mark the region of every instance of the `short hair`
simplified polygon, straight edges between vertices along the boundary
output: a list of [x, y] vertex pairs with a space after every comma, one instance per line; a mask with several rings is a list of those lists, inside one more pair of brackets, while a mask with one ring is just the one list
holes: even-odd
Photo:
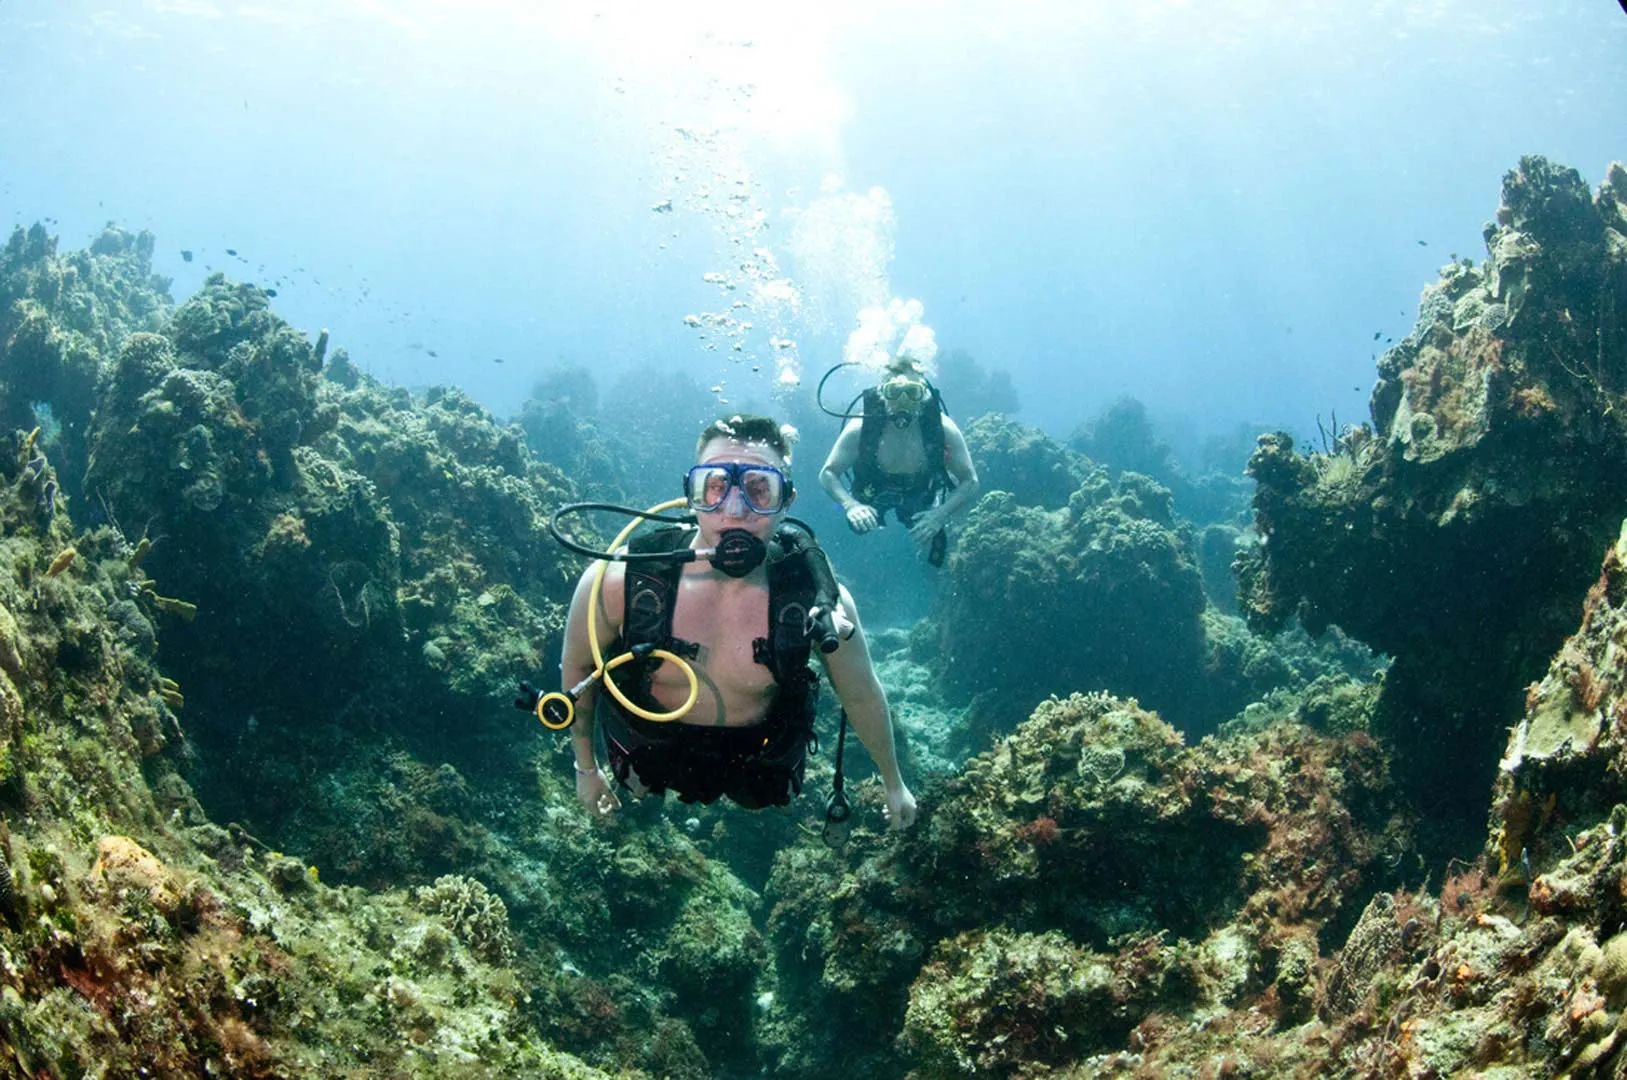
[[924, 379], [924, 372], [916, 359], [906, 355], [898, 355], [888, 362], [884, 370], [889, 377], [896, 377], [900, 375], [908, 376], [920, 379]]
[[772, 418], [755, 414], [737, 413], [725, 418], [718, 418], [707, 424], [700, 434], [695, 449], [697, 456], [709, 442], [719, 437], [741, 442], [759, 442], [767, 445], [776, 451], [785, 461], [788, 467], [791, 461], [791, 443], [784, 429]]

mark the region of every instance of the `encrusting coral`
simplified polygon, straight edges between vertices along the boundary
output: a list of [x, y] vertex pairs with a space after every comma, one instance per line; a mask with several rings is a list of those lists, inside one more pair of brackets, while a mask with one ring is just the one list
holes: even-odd
[[1274, 629], [1296, 616], [1315, 634], [1330, 623], [1394, 659], [1380, 700], [1377, 727], [1396, 743], [1398, 775], [1418, 797], [1434, 800], [1444, 836], [1433, 848], [1445, 851], [1471, 839], [1505, 728], [1518, 717], [1522, 692], [1577, 623], [1583, 596], [1627, 509], [1627, 413], [1620, 404], [1627, 389], [1627, 171], [1617, 164], [1595, 194], [1573, 170], [1530, 156], [1506, 176], [1496, 222], [1486, 226], [1487, 262], [1454, 261], [1424, 293], [1414, 331], [1383, 356], [1372, 400], [1372, 425], [1342, 431], [1330, 453], [1300, 456], [1286, 434], [1264, 435], [1250, 464], [1259, 542], [1237, 559], [1244, 609], [1255, 628]]

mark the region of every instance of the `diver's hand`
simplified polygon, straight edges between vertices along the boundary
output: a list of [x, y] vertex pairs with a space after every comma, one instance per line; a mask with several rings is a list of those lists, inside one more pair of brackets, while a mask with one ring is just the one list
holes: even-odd
[[576, 771], [576, 793], [579, 800], [585, 807], [591, 819], [609, 819], [622, 804], [612, 789], [602, 770], [596, 768], [588, 772]]
[[870, 506], [859, 502], [846, 511], [847, 521], [851, 529], [856, 533], [863, 534], [876, 528], [880, 522], [875, 510]]
[[901, 831], [910, 827], [914, 824], [917, 814], [917, 805], [914, 797], [905, 784], [900, 780], [896, 787], [887, 790], [887, 803], [883, 810], [883, 816], [888, 824], [889, 831]]
[[924, 554], [929, 548], [936, 533], [944, 527], [946, 515], [937, 507], [919, 515], [909, 528], [909, 534], [912, 544], [919, 553]]

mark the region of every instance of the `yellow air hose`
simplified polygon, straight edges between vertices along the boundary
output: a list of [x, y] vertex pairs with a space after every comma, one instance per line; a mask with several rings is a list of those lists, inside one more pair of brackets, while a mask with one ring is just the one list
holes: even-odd
[[[699, 683], [695, 671], [685, 658], [664, 649], [652, 649], [648, 655], [675, 664], [685, 675], [689, 684], [688, 697], [682, 705], [667, 712], [656, 712], [643, 708], [629, 699], [609, 676], [610, 671], [636, 658], [631, 650], [605, 661], [598, 641], [596, 616], [605, 577], [611, 561], [602, 558], [596, 571], [590, 595], [587, 617], [590, 651], [596, 667], [593, 672], [569, 694], [557, 691], [542, 695], [534, 709], [540, 722], [551, 730], [563, 730], [574, 722], [576, 696], [595, 680], [601, 680], [614, 699], [632, 714], [652, 722], [670, 722], [685, 716], [698, 701]], [[635, 518], [624, 527], [608, 547], [609, 554], [618, 551], [642, 520]], [[679, 498], [653, 506], [645, 513], [654, 514], [688, 505], [687, 499]], [[550, 702], [563, 702], [563, 720], [551, 720], [545, 711]]]

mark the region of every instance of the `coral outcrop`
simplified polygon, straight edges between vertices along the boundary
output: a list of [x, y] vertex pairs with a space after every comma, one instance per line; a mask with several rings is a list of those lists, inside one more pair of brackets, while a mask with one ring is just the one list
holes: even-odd
[[1237, 559], [1243, 607], [1256, 629], [1275, 629], [1296, 615], [1314, 635], [1330, 623], [1395, 659], [1384, 687], [1378, 726], [1397, 748], [1398, 768], [1417, 798], [1435, 800], [1437, 817], [1456, 829], [1446, 846], [1472, 835], [1505, 728], [1519, 716], [1521, 694], [1576, 624], [1585, 591], [1627, 508], [1627, 433], [1622, 406], [1627, 377], [1627, 171], [1617, 164], [1595, 194], [1574, 170], [1530, 156], [1506, 176], [1496, 222], [1486, 226], [1487, 262], [1455, 261], [1424, 294], [1415, 329], [1383, 357], [1372, 399], [1372, 426], [1346, 429], [1331, 454], [1300, 455], [1285, 434], [1263, 437], [1251, 462], [1259, 543]]
[[1044, 696], [1094, 688], [1135, 696], [1187, 731], [1206, 732], [1274, 689], [1293, 687], [1333, 671], [1354, 656], [1309, 647], [1272, 645], [1209, 607], [1197, 563], [1193, 530], [1177, 516], [1170, 491], [1144, 475], [1126, 471], [1111, 481], [1106, 471], [1038, 432], [990, 415], [975, 422], [967, 437], [988, 490], [967, 516], [946, 566], [950, 581], [933, 620], [935, 635], [921, 645], [947, 701], [971, 701], [963, 746], [980, 750], [990, 735], [1008, 730]]
[[912, 1063], [922, 1076], [1039, 1075], [1042, 1069], [1125, 1044], [1140, 1024], [1255, 1000], [1289, 1021], [1305, 1013], [1315, 993], [1315, 973], [1294, 957], [1317, 955], [1317, 935], [1352, 924], [1365, 898], [1409, 846], [1409, 825], [1392, 799], [1384, 756], [1365, 733], [1329, 738], [1287, 721], [1186, 747], [1169, 726], [1132, 703], [1102, 694], [1047, 701], [1009, 737], [931, 794], [918, 826], [895, 844], [850, 862], [804, 847], [782, 853], [768, 889], [780, 987], [770, 1039], [781, 1039], [780, 1075], [829, 1075], [840, 1070], [896, 1076]]

